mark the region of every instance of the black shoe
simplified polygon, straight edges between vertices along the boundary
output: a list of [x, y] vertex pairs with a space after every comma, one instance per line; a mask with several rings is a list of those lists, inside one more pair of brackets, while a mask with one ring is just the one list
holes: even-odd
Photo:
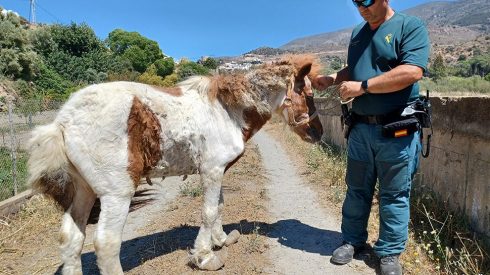
[[402, 275], [402, 268], [400, 264], [398, 259], [399, 255], [389, 255], [387, 256], [381, 257], [380, 262], [381, 275]]
[[363, 247], [362, 246], [358, 247], [355, 247], [348, 243], [344, 242], [341, 246], [334, 250], [331, 260], [332, 263], [341, 265], [349, 263], [353, 258], [355, 254], [361, 251]]

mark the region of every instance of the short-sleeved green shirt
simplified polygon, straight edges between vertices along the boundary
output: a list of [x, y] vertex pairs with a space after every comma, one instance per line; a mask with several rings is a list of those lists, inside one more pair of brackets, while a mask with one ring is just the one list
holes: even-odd
[[[400, 13], [396, 12], [393, 16], [381, 25], [375, 30], [371, 30], [367, 22], [360, 24], [353, 30], [348, 51], [348, 66], [350, 79], [354, 81], [362, 81], [382, 74], [401, 64], [408, 64], [415, 65], [421, 68], [425, 71], [427, 66], [429, 56], [430, 46], [429, 38], [427, 30], [423, 22], [418, 18]], [[391, 93], [381, 94], [366, 94], [355, 98], [353, 102], [352, 108], [355, 113], [362, 115], [376, 115], [385, 114], [404, 107], [407, 103], [412, 101], [419, 97], [419, 85], [416, 83], [402, 90]]]

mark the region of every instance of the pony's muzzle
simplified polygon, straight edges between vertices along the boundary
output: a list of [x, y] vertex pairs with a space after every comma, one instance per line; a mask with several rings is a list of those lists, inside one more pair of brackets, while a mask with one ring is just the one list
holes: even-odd
[[307, 135], [311, 138], [311, 142], [314, 143], [316, 143], [320, 141], [322, 136], [317, 129], [313, 127], [310, 127], [306, 129]]

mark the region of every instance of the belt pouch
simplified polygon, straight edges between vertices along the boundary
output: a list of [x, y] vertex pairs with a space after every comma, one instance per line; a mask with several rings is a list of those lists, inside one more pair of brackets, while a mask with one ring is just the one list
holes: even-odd
[[382, 135], [385, 137], [392, 138], [396, 138], [400, 137], [407, 136], [419, 130], [420, 126], [419, 121], [414, 117], [410, 117], [412, 118], [409, 118], [393, 122], [383, 125], [382, 130]]

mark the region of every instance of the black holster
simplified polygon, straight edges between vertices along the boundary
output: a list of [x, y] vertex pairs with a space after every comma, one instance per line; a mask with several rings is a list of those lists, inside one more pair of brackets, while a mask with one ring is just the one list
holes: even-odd
[[341, 118], [341, 122], [343, 129], [344, 138], [348, 139], [348, 137], [353, 126], [354, 126], [354, 122], [353, 117], [351, 112], [346, 104], [341, 104], [342, 115]]

